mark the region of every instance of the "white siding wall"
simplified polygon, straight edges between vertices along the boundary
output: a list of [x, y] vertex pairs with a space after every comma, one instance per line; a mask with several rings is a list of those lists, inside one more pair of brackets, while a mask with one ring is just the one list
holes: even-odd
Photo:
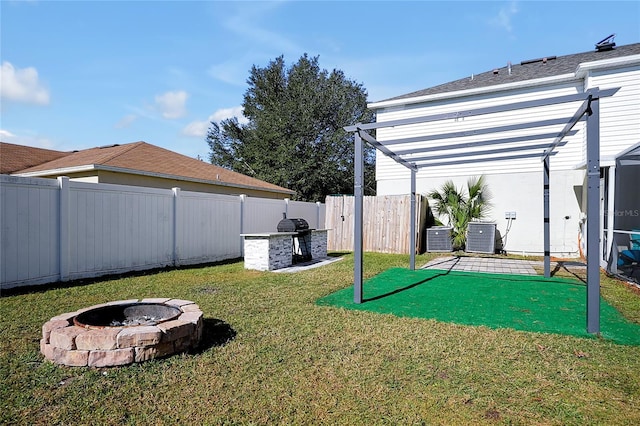
[[600, 109], [601, 156], [612, 156], [635, 144], [640, 143], [640, 66], [612, 70], [592, 72], [587, 79], [588, 88], [598, 87], [602, 89], [621, 87], [614, 97], [602, 99]]
[[[543, 255], [543, 180], [542, 171], [520, 173], [486, 175], [488, 185], [493, 195], [492, 209], [486, 220], [496, 222], [498, 231], [504, 238], [507, 228], [506, 212], [516, 212], [517, 218], [513, 222], [506, 238], [505, 250], [509, 253]], [[573, 187], [581, 188], [583, 177], [583, 171], [552, 171], [550, 182], [550, 211], [551, 251], [554, 256], [576, 256], [578, 252], [578, 223], [580, 216], [580, 204]], [[424, 194], [434, 189], [438, 189], [448, 179], [452, 179], [458, 188], [466, 187], [467, 176], [442, 177], [428, 177], [417, 180], [417, 192]], [[400, 180], [388, 180], [380, 183], [381, 190], [390, 191], [396, 188], [408, 187], [408, 182]]]
[[[60, 181], [0, 175], [0, 289], [105, 275], [172, 265], [203, 263], [240, 257], [242, 253], [241, 233], [274, 231], [289, 201], [183, 191], [70, 181], [64, 177]], [[320, 217], [324, 220], [324, 204], [292, 202], [296, 217], [304, 217], [311, 225]]]

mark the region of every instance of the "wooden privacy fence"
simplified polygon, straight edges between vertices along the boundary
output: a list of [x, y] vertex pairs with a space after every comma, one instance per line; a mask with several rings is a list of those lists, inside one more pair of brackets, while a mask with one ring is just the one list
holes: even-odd
[[183, 191], [178, 188], [164, 189], [71, 181], [63, 176], [57, 180], [0, 175], [0, 290], [29, 285], [36, 285], [160, 267], [205, 263], [241, 257], [243, 248], [240, 234], [250, 232], [275, 232], [284, 212], [291, 217], [304, 217], [312, 228], [324, 228], [324, 204]]
[[[411, 195], [391, 195], [387, 196], [363, 196], [363, 251], [409, 254], [409, 247], [411, 223]], [[354, 208], [355, 196], [328, 196], [326, 200], [326, 226], [328, 230], [328, 251], [354, 251]], [[420, 252], [423, 245], [423, 236], [429, 207], [427, 198], [416, 193], [416, 251]]]

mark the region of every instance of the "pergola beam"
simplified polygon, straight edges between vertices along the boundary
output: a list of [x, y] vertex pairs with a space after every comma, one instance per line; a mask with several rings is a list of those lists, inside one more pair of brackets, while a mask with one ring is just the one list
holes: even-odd
[[575, 113], [573, 117], [567, 122], [565, 126], [562, 130], [556, 137], [549, 148], [545, 152], [545, 157], [552, 152], [555, 148], [579, 121], [581, 121], [585, 115], [586, 112], [589, 111], [592, 99], [592, 95], [589, 95]]
[[[385, 122], [379, 122], [363, 124], [358, 124], [344, 127], [344, 131], [353, 132], [360, 130], [367, 130], [390, 127], [402, 126], [443, 120], [483, 115], [501, 112], [511, 111], [570, 102], [582, 101], [586, 98], [584, 93], [569, 95], [534, 100], [483, 108], [423, 116], [405, 119], [393, 120]], [[606, 97], [611, 96], [616, 93], [619, 88], [600, 91], [600, 97]]]
[[[519, 154], [503, 156], [491, 157], [486, 158], [479, 160], [476, 158], [466, 159], [460, 160], [444, 161], [432, 164], [418, 164], [415, 166], [419, 169], [429, 167], [452, 165], [469, 164], [488, 161], [503, 161], [520, 159], [541, 157], [544, 155], [541, 153], [528, 153], [526, 154]], [[555, 152], [550, 155], [555, 155]]]
[[[547, 133], [506, 138], [485, 140], [481, 141], [452, 144], [430, 147], [425, 147], [393, 151], [398, 155], [444, 151], [456, 149], [472, 148], [480, 146], [498, 145], [503, 144], [523, 142], [544, 139], [549, 139], [554, 138], [557, 134], [556, 132]], [[577, 130], [572, 130], [567, 136], [572, 136], [576, 134]]]
[[[436, 155], [432, 156], [414, 157], [407, 158], [414, 162], [429, 160], [433, 161], [442, 159], [455, 158], [475, 157], [479, 156], [501, 154], [511, 152], [536, 150], [550, 147], [549, 143], [544, 143], [542, 144], [538, 144], [521, 146], [477, 151], [471, 151]], [[558, 145], [563, 147], [568, 142], [565, 141]], [[538, 152], [532, 156], [539, 156], [543, 155]], [[420, 167], [421, 163], [416, 165]], [[439, 165], [438, 163], [433, 165]]]
[[401, 157], [392, 151], [388, 149], [381, 144], [372, 136], [365, 131], [361, 130], [357, 130], [357, 134], [368, 143], [380, 151], [385, 155], [400, 164], [410, 169], [414, 169], [415, 165], [405, 160]]
[[[426, 135], [421, 137], [416, 137], [396, 139], [386, 140], [378, 143], [386, 147], [400, 144], [420, 142], [426, 142], [446, 139], [459, 138], [499, 133], [526, 129], [543, 127], [564, 124], [573, 119], [573, 117], [567, 117], [565, 118], [553, 119], [500, 126], [453, 132], [430, 135]], [[559, 134], [555, 131], [554, 136]]]

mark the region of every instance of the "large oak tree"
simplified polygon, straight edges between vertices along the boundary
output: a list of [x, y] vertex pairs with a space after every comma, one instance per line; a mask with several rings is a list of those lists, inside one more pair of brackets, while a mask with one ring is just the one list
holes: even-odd
[[[272, 61], [264, 68], [253, 66], [247, 81], [249, 86], [245, 93], [243, 102], [244, 116], [249, 120], [248, 124], [242, 124], [235, 118], [225, 120], [219, 123], [212, 122], [208, 132], [207, 141], [210, 148], [210, 160], [214, 164], [288, 188], [296, 191], [295, 199], [306, 201], [323, 201], [328, 194], [353, 194], [353, 174], [354, 152], [353, 135], [344, 131], [342, 127], [360, 122], [366, 123], [372, 121], [374, 115], [366, 107], [367, 92], [362, 85], [347, 79], [342, 71], [336, 70], [329, 72], [319, 68], [318, 57], [310, 58], [305, 54], [292, 67], [286, 68], [282, 55]], [[374, 170], [375, 154], [372, 148], [365, 146], [365, 195], [373, 194], [375, 181]]]

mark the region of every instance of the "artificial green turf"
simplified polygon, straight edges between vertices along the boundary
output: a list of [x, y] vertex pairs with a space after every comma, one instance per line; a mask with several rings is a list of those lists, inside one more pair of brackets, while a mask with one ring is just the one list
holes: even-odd
[[[319, 299], [317, 304], [392, 314], [399, 316], [432, 319], [445, 322], [494, 328], [509, 328], [526, 331], [563, 334], [581, 337], [594, 337], [586, 331], [586, 285], [578, 280], [567, 278], [545, 278], [541, 276], [478, 273], [437, 270], [413, 270], [393, 268], [369, 279], [363, 285], [363, 304], [355, 304], [353, 300], [353, 287], [346, 288]], [[600, 321], [601, 337], [620, 344], [640, 345], [640, 325], [628, 321], [614, 308], [601, 298]]]

